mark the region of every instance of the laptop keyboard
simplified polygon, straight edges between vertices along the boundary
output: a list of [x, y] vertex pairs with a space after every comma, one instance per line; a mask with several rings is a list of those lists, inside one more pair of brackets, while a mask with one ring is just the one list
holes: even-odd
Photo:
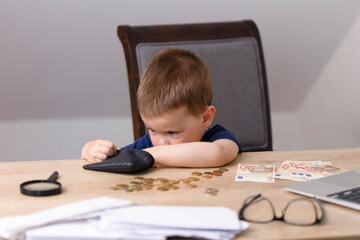
[[327, 195], [328, 197], [345, 200], [352, 202], [360, 203], [360, 187], [356, 187], [351, 189], [339, 192]]

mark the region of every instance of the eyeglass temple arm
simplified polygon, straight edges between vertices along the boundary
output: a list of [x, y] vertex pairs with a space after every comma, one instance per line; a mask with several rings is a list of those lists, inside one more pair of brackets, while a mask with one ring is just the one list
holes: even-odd
[[261, 197], [261, 196], [260, 192], [259, 194], [255, 195], [250, 201], [244, 204], [243, 205], [239, 212], [239, 219], [243, 219], [243, 213], [246, 208], [253, 202], [257, 199]]

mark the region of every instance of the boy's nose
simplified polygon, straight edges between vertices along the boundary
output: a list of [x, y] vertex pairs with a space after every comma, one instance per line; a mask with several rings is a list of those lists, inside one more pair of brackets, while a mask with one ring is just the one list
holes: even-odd
[[167, 141], [169, 140], [165, 137], [160, 137], [158, 140], [159, 145], [170, 145], [170, 141]]

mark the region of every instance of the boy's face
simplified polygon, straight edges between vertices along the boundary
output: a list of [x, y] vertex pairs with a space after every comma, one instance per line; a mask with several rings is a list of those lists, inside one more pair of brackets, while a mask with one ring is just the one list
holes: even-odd
[[149, 134], [152, 142], [154, 146], [165, 145], [171, 145], [190, 142], [200, 141], [207, 129], [211, 124], [212, 120], [212, 116], [210, 123], [205, 115], [206, 113], [202, 114], [198, 116], [191, 115], [188, 111], [186, 107], [180, 107], [180, 108], [173, 110], [164, 116], [147, 118], [143, 117], [142, 118], [146, 126], [149, 130]]

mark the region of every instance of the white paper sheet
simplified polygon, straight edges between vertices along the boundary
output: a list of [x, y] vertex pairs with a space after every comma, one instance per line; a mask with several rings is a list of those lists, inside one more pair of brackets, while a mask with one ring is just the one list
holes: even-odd
[[110, 223], [122, 223], [143, 225], [167, 227], [198, 229], [210, 229], [233, 230], [238, 230], [240, 226], [236, 212], [224, 207], [201, 207], [173, 206], [144, 206], [139, 205], [108, 211], [101, 216], [102, 221]]
[[0, 218], [0, 237], [7, 239], [23, 239], [23, 234], [26, 230], [51, 223], [72, 219], [76, 218], [80, 218], [87, 214], [96, 212], [111, 208], [121, 207], [126, 206], [133, 203], [129, 201], [106, 197], [101, 197], [99, 198], [91, 199], [68, 204], [53, 208], [33, 213], [34, 214], [23, 215], [10, 217]]

